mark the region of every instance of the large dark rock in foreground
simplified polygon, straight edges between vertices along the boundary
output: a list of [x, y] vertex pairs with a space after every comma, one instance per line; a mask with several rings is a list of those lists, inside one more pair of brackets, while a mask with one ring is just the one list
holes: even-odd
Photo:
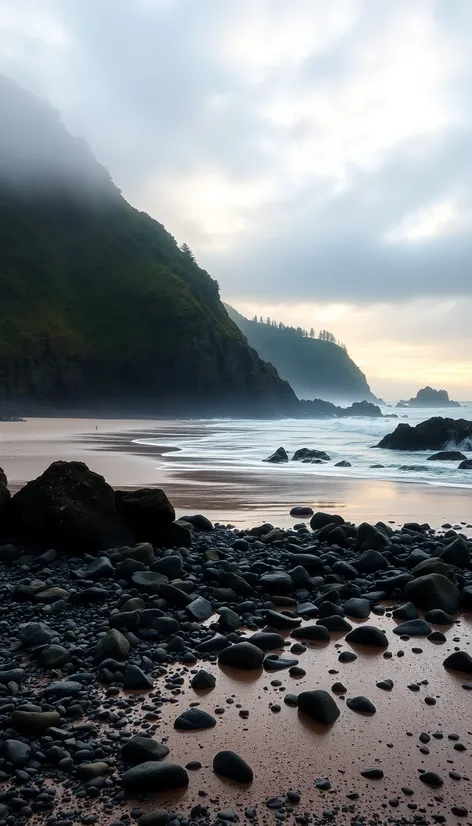
[[175, 511], [164, 492], [157, 488], [141, 488], [133, 491], [123, 491], [119, 490], [115, 492], [116, 508], [126, 522], [132, 528], [136, 541], [147, 541], [157, 545], [175, 518]]
[[73, 553], [84, 553], [126, 544], [132, 539], [132, 532], [127, 528], [123, 519], [116, 508], [114, 491], [104, 478], [92, 471], [82, 462], [56, 461], [42, 475], [28, 483], [12, 498], [9, 509], [13, 531], [21, 538], [47, 548], [51, 547]]
[[213, 760], [213, 769], [215, 773], [232, 780], [241, 783], [248, 783], [253, 781], [253, 771], [246, 761], [233, 751], [226, 750], [217, 753]]
[[460, 593], [457, 587], [444, 575], [437, 573], [432, 573], [412, 579], [405, 587], [405, 597], [418, 607], [427, 611], [433, 609], [441, 609], [447, 613], [455, 614], [459, 607]]
[[340, 715], [340, 711], [334, 700], [329, 693], [323, 690], [303, 691], [298, 696], [298, 708], [317, 722], [326, 725], [332, 725]]
[[464, 419], [454, 419], [439, 417], [433, 417], [413, 427], [406, 423], [399, 424], [394, 432], [385, 436], [376, 447], [406, 451], [427, 450], [434, 450], [438, 451], [448, 449], [451, 445], [458, 446], [462, 450], [472, 450], [472, 422]]

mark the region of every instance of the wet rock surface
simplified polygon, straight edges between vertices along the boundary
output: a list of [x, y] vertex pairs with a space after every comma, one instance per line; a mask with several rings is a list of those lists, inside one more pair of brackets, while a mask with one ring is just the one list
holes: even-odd
[[[51, 534], [43, 519], [39, 545], [10, 533], [3, 543], [11, 549], [0, 557], [0, 823], [92, 824], [143, 825], [290, 821], [301, 825], [335, 822], [350, 824], [467, 822], [472, 792], [470, 697], [472, 668], [470, 624], [466, 611], [472, 606], [471, 542], [450, 527], [440, 534], [415, 524], [394, 530], [386, 524], [349, 526], [338, 515], [316, 512], [308, 525], [285, 531], [269, 524], [245, 531], [208, 524], [204, 517], [178, 525], [170, 548], [173, 508], [162, 495], [133, 497], [118, 511], [101, 482], [97, 483], [115, 529], [131, 510], [133, 539], [117, 545], [108, 535], [87, 495], [84, 500], [93, 517], [90, 538], [84, 528], [68, 547], [70, 524], [82, 513], [79, 490], [70, 478], [73, 468], [59, 469], [77, 500], [66, 531], [58, 524], [56, 507], [48, 488]], [[154, 512], [163, 524], [148, 529]], [[142, 533], [135, 521], [143, 512]]]

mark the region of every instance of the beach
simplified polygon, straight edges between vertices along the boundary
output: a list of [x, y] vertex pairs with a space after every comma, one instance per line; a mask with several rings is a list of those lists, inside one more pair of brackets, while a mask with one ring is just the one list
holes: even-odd
[[[470, 522], [472, 492], [464, 476], [464, 487], [378, 478], [353, 478], [347, 470], [335, 476], [325, 475], [325, 468], [272, 466], [263, 463], [264, 447], [258, 448], [258, 460], [240, 467], [236, 448], [232, 466], [216, 452], [212, 455], [210, 437], [218, 429], [216, 423], [196, 420], [167, 420], [56, 418], [31, 418], [23, 422], [1, 422], [0, 427], [0, 462], [13, 490], [41, 474], [51, 462], [62, 459], [83, 461], [116, 488], [155, 486], [165, 489], [179, 516], [200, 511], [213, 520], [245, 527], [268, 521], [285, 528], [295, 523], [288, 513], [295, 505], [310, 505], [313, 509], [341, 513], [346, 520], [356, 522], [391, 521], [396, 524], [412, 521], [426, 522], [436, 529], [446, 522], [465, 528]], [[236, 444], [236, 437], [245, 439], [243, 423], [236, 421], [232, 425]], [[188, 456], [187, 444], [203, 443], [200, 453]], [[269, 438], [277, 447], [277, 422], [269, 422], [274, 435]], [[382, 427], [394, 429], [395, 421], [383, 420]], [[224, 438], [231, 439], [231, 430], [225, 429]]]

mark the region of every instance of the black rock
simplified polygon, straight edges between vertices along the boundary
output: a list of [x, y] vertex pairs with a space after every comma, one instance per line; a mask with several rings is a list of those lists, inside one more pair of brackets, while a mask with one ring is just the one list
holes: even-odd
[[162, 809], [157, 809], [150, 812], [148, 812], [142, 815], [141, 816], [138, 821], [138, 826], [166, 826], [170, 819], [170, 816], [168, 812]]
[[325, 627], [330, 632], [339, 632], [346, 633], [352, 630], [352, 625], [348, 622], [342, 617], [338, 615], [334, 615], [332, 616], [324, 617], [318, 620], [316, 624], [319, 624]]
[[273, 632], [265, 632], [261, 631], [254, 634], [249, 638], [248, 642], [253, 645], [256, 646], [265, 652], [284, 647], [284, 639], [280, 634]]
[[253, 781], [253, 771], [246, 761], [233, 751], [226, 750], [217, 753], [213, 760], [213, 769], [215, 773], [232, 780], [241, 783], [248, 783]]
[[442, 450], [428, 457], [428, 461], [461, 461], [466, 460], [466, 456], [459, 451], [449, 450]]
[[364, 645], [382, 648], [388, 647], [388, 640], [383, 631], [374, 626], [365, 625], [354, 628], [345, 638], [350, 644], [359, 645]]
[[127, 491], [116, 491], [115, 495], [116, 507], [118, 511], [132, 530], [137, 541], [144, 541], [159, 545], [164, 531], [175, 520], [175, 512], [165, 493], [158, 488], [142, 488], [137, 490]]
[[141, 592], [158, 595], [160, 594], [162, 586], [168, 585], [168, 577], [156, 571], [137, 570], [133, 573], [131, 578], [134, 586]]
[[329, 693], [323, 690], [303, 691], [298, 696], [298, 708], [309, 716], [315, 721], [325, 725], [330, 725], [336, 721], [340, 713], [339, 709], [335, 702]]
[[224, 665], [239, 669], [248, 670], [254, 670], [261, 667], [264, 659], [264, 654], [262, 650], [256, 646], [248, 642], [241, 642], [224, 649], [219, 655], [218, 661], [220, 665]]
[[293, 461], [301, 461], [309, 459], [312, 460], [314, 459], [322, 461], [330, 461], [330, 456], [326, 452], [315, 449], [301, 448], [296, 450], [292, 458]]
[[108, 658], [123, 660], [128, 657], [130, 649], [130, 644], [127, 638], [116, 629], [110, 629], [98, 643], [95, 649], [95, 659], [100, 662]]
[[346, 699], [346, 703], [347, 707], [352, 710], [359, 713], [372, 715], [376, 712], [376, 708], [370, 699], [361, 695]]
[[280, 571], [281, 572], [275, 572], [264, 574], [259, 581], [264, 590], [270, 593], [277, 594], [283, 594], [292, 593], [294, 589], [294, 582], [288, 573]]
[[412, 602], [408, 602], [394, 609], [392, 613], [393, 618], [404, 621], [413, 620], [418, 617], [418, 613], [416, 607]]
[[201, 514], [195, 514], [197, 515], [183, 516], [182, 519], [183, 521], [188, 523], [192, 525], [194, 529], [198, 532], [209, 532], [214, 530], [214, 527], [211, 521], [205, 516]]
[[58, 645], [48, 645], [42, 649], [38, 657], [38, 665], [43, 668], [59, 668], [66, 664], [70, 658], [70, 654], [68, 650], [62, 646]]
[[383, 690], [390, 691], [392, 690], [394, 685], [393, 680], [389, 679], [385, 679], [376, 683], [377, 687]]
[[42, 734], [51, 728], [59, 725], [60, 719], [59, 711], [30, 711], [22, 709], [16, 709], [12, 714], [11, 721], [12, 727], [26, 736], [33, 737], [37, 735]]
[[417, 606], [425, 610], [430, 610], [436, 608], [441, 609], [447, 613], [456, 613], [459, 607], [460, 597], [460, 593], [458, 589], [448, 578], [441, 574], [437, 573], [431, 573], [426, 575], [417, 577], [408, 583], [405, 588], [405, 596]]
[[419, 778], [421, 782], [433, 788], [438, 788], [442, 786], [444, 781], [436, 772], [427, 771], [420, 774]]
[[414, 619], [402, 623], [395, 627], [393, 631], [394, 634], [399, 635], [418, 636], [416, 637], [426, 636], [431, 633], [432, 629], [426, 620], [420, 619]]
[[269, 625], [279, 630], [289, 630], [300, 625], [302, 619], [298, 617], [291, 617], [285, 614], [269, 609], [266, 613], [266, 620]]
[[11, 763], [15, 767], [19, 768], [26, 765], [30, 757], [32, 749], [30, 745], [21, 741], [13, 739], [7, 739], [3, 745], [3, 754], [6, 760]]
[[310, 521], [310, 526], [313, 531], [320, 530], [328, 525], [332, 525], [336, 526], [344, 524], [344, 519], [340, 515], [334, 514], [329, 514], [322, 512], [316, 512], [313, 516]]
[[181, 713], [174, 723], [174, 728], [178, 730], [192, 731], [200, 729], [206, 729], [213, 728], [216, 724], [216, 719], [206, 711], [196, 708], [191, 708]]
[[146, 737], [141, 735], [136, 735], [126, 742], [122, 748], [122, 757], [124, 761], [135, 764], [146, 763], [150, 761], [159, 761], [168, 755], [169, 749], [166, 745], [157, 741], [150, 737]]
[[312, 516], [314, 512], [312, 508], [307, 506], [294, 506], [290, 511], [290, 515], [294, 517], [304, 518]]
[[441, 609], [433, 609], [425, 613], [425, 620], [432, 624], [444, 626], [452, 625], [454, 621], [452, 617]]
[[265, 669], [272, 671], [282, 670], [295, 667], [298, 663], [298, 660], [294, 659], [283, 658], [276, 655], [267, 655], [264, 660], [263, 664]]
[[99, 475], [92, 471], [82, 462], [56, 461], [38, 478], [29, 482], [12, 497], [9, 508], [15, 534], [47, 549], [51, 548], [77, 554], [124, 545], [132, 536], [115, 505], [115, 494], [112, 487]]
[[213, 613], [213, 608], [210, 602], [200, 595], [188, 605], [185, 610], [191, 618], [198, 622], [204, 621], [210, 618]]
[[366, 550], [358, 560], [353, 562], [354, 567], [361, 573], [369, 574], [380, 570], [384, 570], [388, 568], [388, 561], [378, 550]]
[[383, 770], [377, 767], [372, 767], [374, 768], [369, 768], [362, 771], [361, 774], [364, 777], [368, 779], [378, 780], [383, 779], [384, 775]]
[[469, 674], [472, 674], [472, 657], [467, 652], [461, 651], [455, 651], [444, 660], [443, 664], [446, 669], [458, 671]]
[[271, 463], [285, 463], [289, 461], [288, 456], [286, 451], [283, 447], [279, 447], [275, 452], [265, 459], [263, 461]]
[[27, 649], [33, 649], [53, 642], [56, 637], [56, 633], [48, 626], [41, 622], [30, 622], [21, 626], [18, 636], [23, 645]]
[[216, 683], [216, 679], [214, 675], [210, 673], [203, 669], [201, 669], [192, 677], [191, 681], [191, 685], [194, 690], [199, 690], [210, 689], [214, 687]]
[[461, 537], [457, 537], [442, 551], [440, 556], [443, 562], [453, 565], [460, 568], [470, 568], [470, 551], [467, 541]]
[[354, 661], [357, 660], [357, 656], [354, 652], [350, 651], [344, 651], [339, 654], [338, 661], [341, 663], [349, 663]]
[[344, 611], [347, 616], [359, 619], [365, 619], [369, 617], [371, 610], [371, 606], [369, 600], [366, 599], [353, 597], [345, 602], [343, 604]]
[[413, 427], [406, 423], [399, 424], [394, 432], [384, 437], [377, 446], [381, 448], [412, 451], [421, 450], [443, 450], [449, 443], [458, 444], [464, 443], [464, 449], [472, 448], [472, 423], [463, 419], [454, 419], [439, 417], [433, 417]]
[[152, 761], [141, 763], [131, 768], [124, 773], [121, 777], [122, 785], [129, 794], [140, 794], [148, 792], [158, 793], [161, 792], [166, 792], [188, 786], [189, 780], [187, 772], [183, 767], [175, 764], [163, 763], [157, 763]]
[[133, 664], [128, 664], [124, 673], [123, 688], [126, 690], [141, 690], [148, 691], [153, 689], [153, 682], [152, 678], [145, 674], [140, 667]]

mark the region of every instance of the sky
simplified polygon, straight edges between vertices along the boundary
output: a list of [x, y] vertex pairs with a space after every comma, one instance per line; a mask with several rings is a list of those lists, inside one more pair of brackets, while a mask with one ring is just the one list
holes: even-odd
[[262, 314], [297, 326], [332, 329], [367, 375], [374, 392], [390, 400], [410, 396], [425, 384], [448, 389], [452, 397], [472, 400], [472, 55], [472, 0], [160, 0], [0, 0], [0, 71], [56, 106], [71, 133], [83, 136], [128, 200], [161, 221], [180, 243], [189, 243], [199, 263], [219, 281], [222, 297], [246, 315]]

